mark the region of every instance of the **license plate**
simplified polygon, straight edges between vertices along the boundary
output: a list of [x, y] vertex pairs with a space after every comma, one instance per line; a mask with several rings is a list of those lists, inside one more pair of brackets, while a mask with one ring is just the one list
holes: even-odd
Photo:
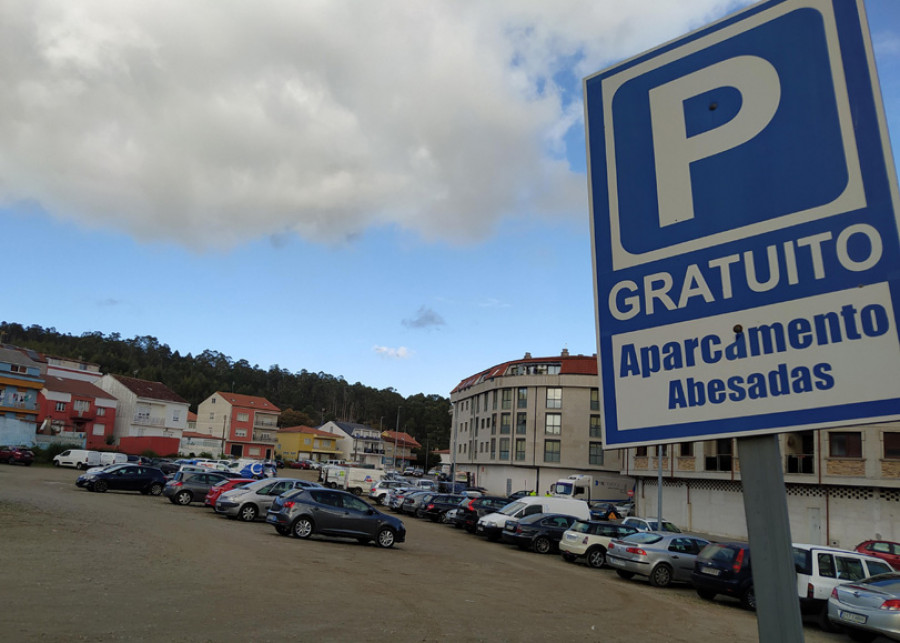
[[720, 574], [720, 570], [716, 568], [706, 567], [705, 567], [701, 569], [702, 573], [713, 576], [717, 576]]
[[839, 611], [839, 616], [840, 620], [857, 624], [865, 624], [867, 620], [867, 616], [863, 615], [845, 611]]

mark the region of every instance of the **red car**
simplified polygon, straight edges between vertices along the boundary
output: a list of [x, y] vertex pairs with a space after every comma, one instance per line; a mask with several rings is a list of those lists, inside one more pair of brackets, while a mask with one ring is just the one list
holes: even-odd
[[890, 541], [874, 540], [867, 540], [856, 546], [855, 550], [861, 553], [871, 555], [880, 558], [889, 564], [894, 570], [900, 570], [900, 543]]
[[30, 466], [34, 460], [34, 455], [32, 451], [28, 449], [20, 447], [5, 446], [0, 448], [0, 462], [11, 464], [23, 464], [26, 466]]
[[298, 460], [300, 461], [291, 462], [289, 465], [290, 468], [301, 469], [310, 469], [309, 461], [305, 460]]
[[206, 506], [214, 507], [217, 499], [224, 492], [244, 485], [256, 481], [252, 479], [235, 478], [233, 479], [226, 479], [212, 486], [205, 497], [204, 504]]

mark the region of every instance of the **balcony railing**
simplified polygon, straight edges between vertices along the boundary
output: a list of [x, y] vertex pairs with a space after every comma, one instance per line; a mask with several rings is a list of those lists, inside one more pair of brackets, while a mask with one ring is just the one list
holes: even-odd
[[150, 426], [165, 426], [165, 418], [150, 416], [149, 414], [139, 413], [135, 413], [133, 421], [136, 424], [140, 424]]
[[254, 417], [254, 428], [262, 428], [277, 429], [277, 418], [266, 418]]
[[276, 434], [274, 430], [272, 431], [253, 431], [253, 442], [269, 443], [274, 444], [276, 441]]
[[86, 409], [74, 409], [74, 408], [70, 410], [69, 417], [73, 419], [77, 419], [90, 420], [94, 419], [96, 415], [95, 411], [91, 410], [90, 408]]

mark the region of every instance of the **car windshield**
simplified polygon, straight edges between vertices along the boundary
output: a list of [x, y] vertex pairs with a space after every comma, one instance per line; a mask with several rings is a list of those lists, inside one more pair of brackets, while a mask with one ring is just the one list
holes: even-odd
[[659, 542], [663, 537], [658, 534], [646, 532], [640, 532], [629, 535], [622, 538], [622, 541], [637, 544], [651, 544]]
[[527, 504], [523, 502], [514, 502], [499, 510], [498, 513], [505, 515], [510, 516], [514, 514], [520, 510], [525, 508]]
[[648, 526], [651, 531], [665, 531], [675, 533], [681, 533], [680, 529], [672, 523], [667, 521], [662, 521], [662, 529], [659, 529], [659, 522], [655, 521], [647, 521]]

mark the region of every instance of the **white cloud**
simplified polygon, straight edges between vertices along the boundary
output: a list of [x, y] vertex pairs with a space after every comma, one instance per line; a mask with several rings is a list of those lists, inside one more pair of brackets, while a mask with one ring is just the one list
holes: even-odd
[[[427, 237], [463, 241], [485, 237], [502, 216], [586, 216], [586, 181], [565, 162], [565, 133], [582, 126], [578, 79], [610, 63], [665, 41], [746, 1], [742, 0], [563, 1], [515, 0], [470, 3], [402, 0], [223, 3], [218, 0], [64, 3], [47, 0], [6, 0], [0, 32], [0, 206], [33, 200], [53, 215], [89, 226], [118, 228], [142, 239], [176, 240], [190, 246], [228, 246], [250, 238], [296, 233], [314, 242], [346, 239], [373, 225], [396, 224]], [[559, 71], [570, 71], [570, 86], [558, 86]]]
[[412, 351], [403, 346], [396, 348], [375, 345], [373, 349], [374, 352], [385, 358], [394, 359], [407, 359], [412, 356]]

